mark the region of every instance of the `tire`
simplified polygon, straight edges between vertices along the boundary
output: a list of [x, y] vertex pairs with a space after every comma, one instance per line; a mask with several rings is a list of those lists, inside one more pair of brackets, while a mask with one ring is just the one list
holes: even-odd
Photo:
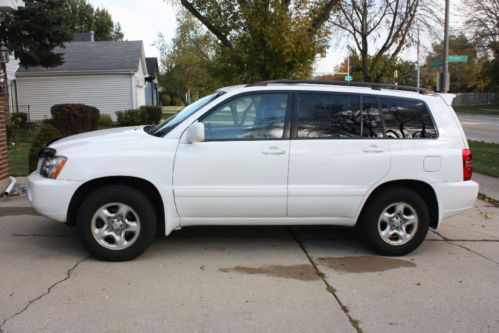
[[360, 220], [360, 225], [363, 237], [373, 251], [381, 255], [392, 256], [400, 256], [405, 255], [415, 250], [424, 240], [428, 232], [430, 216], [428, 208], [425, 202], [420, 195], [409, 189], [402, 187], [392, 187], [384, 190], [367, 203]]
[[139, 256], [151, 245], [155, 238], [157, 227], [157, 217], [153, 205], [143, 193], [131, 187], [123, 185], [110, 185], [98, 189], [91, 193], [83, 202], [78, 210], [76, 221], [80, 240], [85, 248], [97, 259], [107, 261], [125, 261], [133, 259]]

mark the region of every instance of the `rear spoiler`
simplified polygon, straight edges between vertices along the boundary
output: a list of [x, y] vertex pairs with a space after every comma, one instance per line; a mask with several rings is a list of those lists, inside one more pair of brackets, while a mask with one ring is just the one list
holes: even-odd
[[455, 94], [443, 93], [437, 93], [437, 94], [447, 105], [452, 106], [452, 103], [454, 99], [456, 96]]

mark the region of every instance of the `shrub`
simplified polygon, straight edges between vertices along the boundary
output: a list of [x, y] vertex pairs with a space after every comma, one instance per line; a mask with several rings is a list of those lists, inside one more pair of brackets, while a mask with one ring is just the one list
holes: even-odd
[[99, 124], [100, 128], [101, 127], [107, 128], [112, 127], [113, 123], [113, 121], [110, 115], [105, 114], [101, 114], [103, 115], [100, 115], [98, 124]]
[[171, 96], [165, 93], [161, 95], [161, 102], [163, 106], [169, 106], [171, 104], [172, 100]]
[[157, 124], [160, 122], [162, 115], [162, 111], [161, 107], [157, 106], [146, 105], [140, 107], [143, 124]]
[[39, 131], [35, 137], [30, 149], [29, 154], [29, 171], [31, 172], [35, 170], [37, 166], [38, 160], [38, 152], [49, 142], [62, 136], [60, 132], [53, 126], [49, 124], [44, 123], [40, 127]]
[[132, 109], [130, 110], [120, 111], [116, 112], [118, 126], [131, 126], [140, 125], [142, 124], [141, 111], [142, 110], [136, 109]]
[[183, 106], [184, 104], [181, 98], [176, 96], [172, 97], [172, 105], [177, 106]]
[[97, 129], [100, 111], [95, 107], [82, 104], [59, 104], [52, 106], [51, 111], [55, 126], [63, 136], [67, 136], [84, 132], [92, 131]]
[[13, 128], [22, 128], [26, 127], [28, 115], [25, 113], [21, 112], [11, 113], [10, 118], [11, 124]]

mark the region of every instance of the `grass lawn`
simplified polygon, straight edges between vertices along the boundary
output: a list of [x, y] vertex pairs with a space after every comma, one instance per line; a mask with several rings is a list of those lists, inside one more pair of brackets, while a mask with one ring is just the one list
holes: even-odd
[[461, 113], [477, 114], [490, 115], [498, 115], [499, 117], [499, 104], [491, 104], [489, 105], [469, 105], [455, 106], [453, 107], [456, 112]]
[[13, 176], [27, 176], [29, 172], [28, 160], [30, 147], [32, 145], [29, 143], [21, 142], [17, 143], [15, 149], [9, 150], [9, 162], [10, 174]]
[[165, 112], [175, 113], [179, 111], [185, 107], [183, 106], [162, 106], [162, 111]]
[[474, 171], [491, 176], [499, 177], [499, 144], [488, 143], [469, 140], [469, 144], [472, 151], [473, 157]]

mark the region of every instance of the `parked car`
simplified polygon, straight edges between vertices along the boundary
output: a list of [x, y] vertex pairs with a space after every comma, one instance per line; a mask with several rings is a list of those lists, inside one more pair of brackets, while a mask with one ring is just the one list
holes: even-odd
[[186, 107], [174, 117], [156, 126], [119, 128], [76, 135], [59, 140], [42, 149], [37, 170], [28, 177], [28, 197], [35, 209], [47, 217], [77, 227], [83, 244], [98, 259], [116, 261], [132, 259], [144, 252], [153, 241], [158, 230], [167, 235], [181, 227], [209, 225], [329, 225], [352, 227], [358, 225], [371, 248], [381, 255], [404, 255], [416, 249], [423, 241], [429, 229], [439, 227], [443, 219], [471, 207], [478, 194], [478, 184], [471, 180], [472, 156], [459, 121], [451, 106], [452, 95], [431, 93], [423, 90], [406, 91], [399, 87], [364, 84], [357, 86], [338, 85], [334, 82], [271, 81], [256, 84], [223, 88]]

